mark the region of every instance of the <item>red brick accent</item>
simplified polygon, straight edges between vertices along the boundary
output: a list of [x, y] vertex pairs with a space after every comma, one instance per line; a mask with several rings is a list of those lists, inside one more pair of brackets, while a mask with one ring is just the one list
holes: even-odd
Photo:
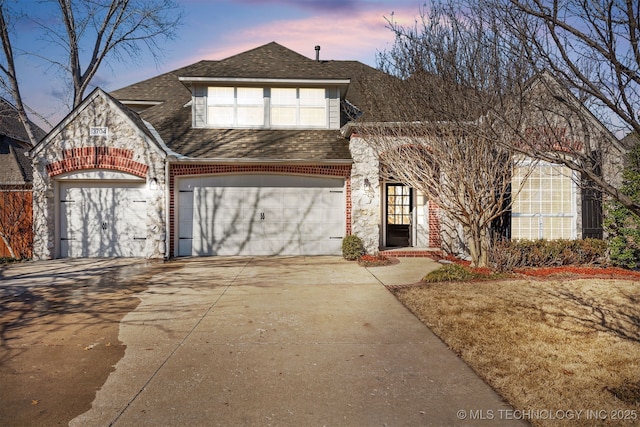
[[169, 206], [170, 242], [169, 257], [175, 257], [175, 235], [176, 231], [175, 218], [176, 207], [175, 202], [175, 177], [205, 175], [254, 173], [261, 174], [287, 174], [341, 177], [345, 178], [346, 194], [346, 236], [352, 233], [351, 227], [352, 207], [350, 174], [351, 176], [351, 165], [262, 165], [240, 164], [209, 164], [187, 163], [170, 164], [169, 177]]
[[426, 257], [430, 258], [437, 257], [442, 257], [442, 252], [438, 250], [435, 251], [431, 250], [414, 250], [409, 249], [405, 250], [390, 250], [380, 251], [379, 254], [385, 256], [393, 258], [407, 257], [416, 258], [422, 258]]
[[434, 248], [440, 248], [442, 244], [441, 229], [439, 213], [439, 208], [437, 204], [432, 201], [430, 201], [428, 205], [428, 212], [429, 234], [429, 247]]
[[92, 169], [103, 169], [116, 170], [132, 174], [141, 177], [146, 177], [148, 170], [148, 166], [142, 163], [133, 160], [133, 150], [118, 148], [89, 146], [65, 150], [63, 152], [63, 159], [46, 165], [47, 171], [50, 177], [73, 171]]

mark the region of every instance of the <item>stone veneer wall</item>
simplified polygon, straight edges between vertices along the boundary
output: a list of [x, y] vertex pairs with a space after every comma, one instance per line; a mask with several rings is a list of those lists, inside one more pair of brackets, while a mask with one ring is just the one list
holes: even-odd
[[[382, 241], [382, 199], [379, 170], [380, 166], [378, 153], [361, 137], [357, 135], [353, 135], [350, 140], [350, 150], [354, 162], [351, 175], [352, 201], [352, 233], [358, 236], [363, 242], [368, 254], [378, 254]], [[427, 212], [428, 230], [426, 230], [429, 248], [440, 248], [442, 243], [440, 214], [440, 210], [435, 202], [427, 202]]]
[[369, 254], [377, 254], [380, 246], [381, 230], [381, 201], [379, 169], [379, 160], [377, 152], [369, 146], [363, 138], [353, 134], [350, 140], [349, 147], [354, 162], [351, 173], [352, 203], [352, 233], [357, 236], [363, 241], [365, 249]]
[[[150, 193], [147, 202], [147, 244], [145, 252], [142, 256], [149, 258], [163, 258], [165, 253], [165, 181], [164, 154], [148, 142], [139, 129], [118, 109], [104, 97], [97, 94], [76, 117], [56, 134], [37, 154], [33, 161], [34, 172], [33, 191], [33, 213], [34, 231], [33, 254], [34, 259], [50, 259], [56, 256], [55, 252], [57, 187], [55, 177], [71, 172], [98, 170], [109, 170], [123, 172], [149, 180], [155, 178], [158, 190]], [[89, 136], [90, 127], [108, 127], [108, 136]]]

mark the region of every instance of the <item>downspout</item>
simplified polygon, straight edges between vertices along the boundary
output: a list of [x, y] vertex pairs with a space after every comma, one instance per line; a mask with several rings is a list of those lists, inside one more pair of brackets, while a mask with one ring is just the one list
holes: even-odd
[[165, 253], [164, 260], [168, 262], [170, 255], [170, 236], [171, 231], [170, 226], [170, 178], [169, 173], [170, 159], [174, 156], [166, 156], [164, 160], [165, 164], [165, 230]]

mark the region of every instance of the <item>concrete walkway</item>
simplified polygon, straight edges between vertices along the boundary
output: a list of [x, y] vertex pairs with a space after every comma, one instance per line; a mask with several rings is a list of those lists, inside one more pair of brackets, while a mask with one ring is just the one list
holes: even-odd
[[401, 259], [398, 265], [366, 269], [337, 257], [289, 258], [198, 258], [168, 262], [166, 271], [152, 277], [148, 290], [141, 294], [141, 304], [121, 321], [120, 338], [127, 346], [126, 353], [97, 394], [91, 410], [71, 421], [72, 426], [188, 425], [193, 426], [283, 426], [514, 425], [514, 420], [500, 419], [500, 412], [510, 408], [382, 285], [413, 283], [438, 265], [429, 259]]

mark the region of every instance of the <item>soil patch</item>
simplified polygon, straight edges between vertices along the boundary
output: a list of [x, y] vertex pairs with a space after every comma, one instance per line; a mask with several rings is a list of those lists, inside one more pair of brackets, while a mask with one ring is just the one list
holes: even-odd
[[145, 290], [153, 268], [145, 263], [128, 266], [112, 266], [72, 280], [52, 285], [12, 286], [10, 281], [0, 282], [0, 396], [0, 424], [4, 426], [45, 425], [67, 425], [70, 420], [90, 409], [95, 393], [104, 383], [116, 364], [124, 355], [125, 347], [118, 339], [120, 320], [140, 303], [135, 294]]

